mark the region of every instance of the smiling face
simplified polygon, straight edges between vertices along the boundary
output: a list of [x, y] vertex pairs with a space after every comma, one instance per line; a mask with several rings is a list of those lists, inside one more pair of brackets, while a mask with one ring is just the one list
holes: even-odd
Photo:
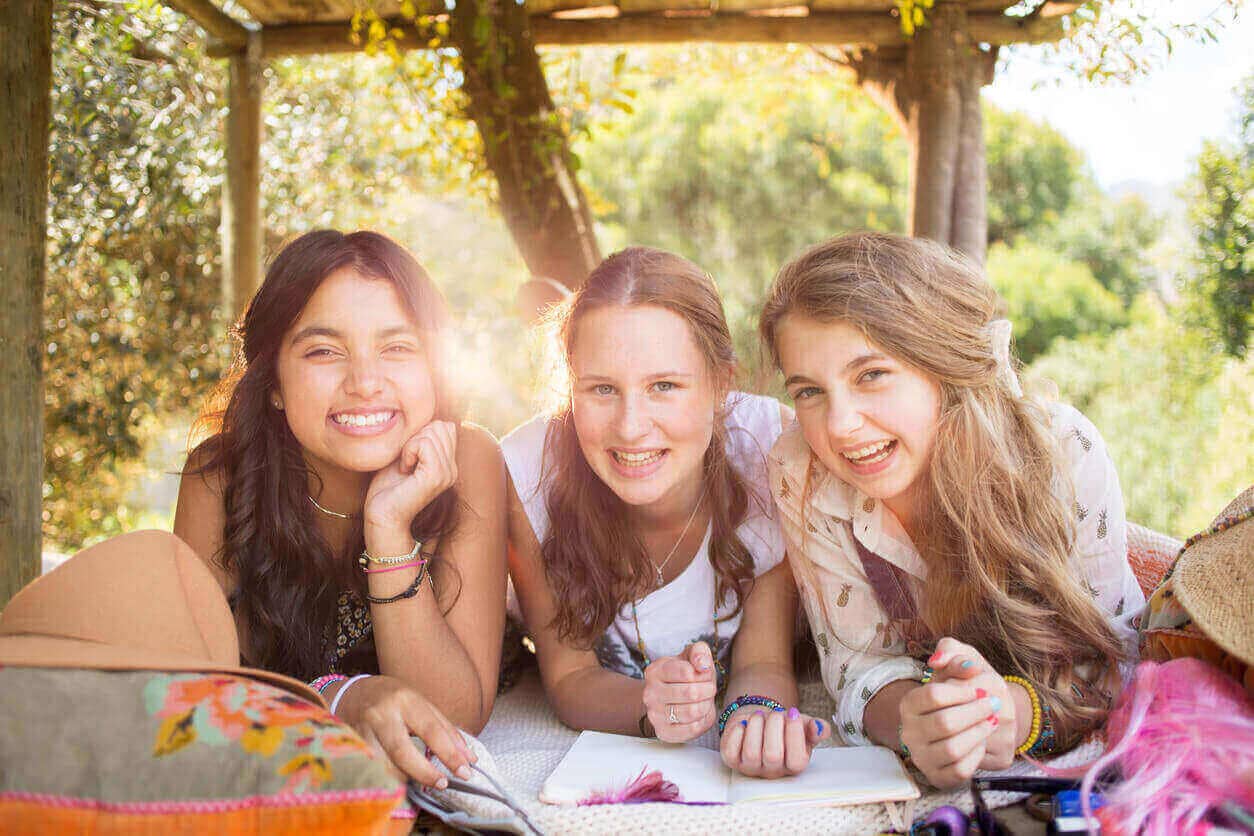
[[581, 449], [592, 470], [625, 504], [662, 513], [688, 513], [701, 484], [704, 455], [712, 438], [719, 393], [713, 374], [686, 321], [675, 312], [653, 305], [624, 306], [608, 305], [585, 312], [577, 323], [571, 348], [572, 414]]
[[914, 515], [914, 500], [926, 475], [940, 412], [941, 396], [939, 383], [869, 342], [861, 331], [844, 321], [822, 321], [802, 315], [788, 313], [779, 324], [776, 341], [781, 365], [805, 439], [813, 452], [832, 474], [871, 497], [882, 500], [907, 527]]
[[278, 397], [290, 428], [312, 466], [325, 478], [328, 467], [361, 473], [379, 470], [395, 459], [403, 443], [433, 419], [436, 407], [435, 388], [422, 334], [391, 281], [364, 277], [350, 267], [332, 273], [323, 281], [285, 335], [278, 354]]

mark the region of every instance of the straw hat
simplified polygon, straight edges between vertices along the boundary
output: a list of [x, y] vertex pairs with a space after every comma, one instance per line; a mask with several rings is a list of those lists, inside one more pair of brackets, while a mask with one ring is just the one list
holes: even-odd
[[325, 705], [320, 696], [306, 684], [282, 675], [241, 666], [235, 624], [224, 594], [205, 563], [182, 540], [167, 532], [143, 531], [119, 536], [82, 551], [19, 591], [0, 615], [0, 665], [21, 667], [214, 672], [237, 674], [276, 685], [318, 705]]
[[[1249, 518], [1254, 502], [1254, 486], [1251, 486], [1230, 503], [1207, 531], [1191, 538], [1175, 567], [1173, 579], [1175, 593], [1180, 603], [1200, 629], [1220, 647], [1250, 665], [1254, 665], [1254, 519]], [[1246, 519], [1234, 523], [1243, 515]]]

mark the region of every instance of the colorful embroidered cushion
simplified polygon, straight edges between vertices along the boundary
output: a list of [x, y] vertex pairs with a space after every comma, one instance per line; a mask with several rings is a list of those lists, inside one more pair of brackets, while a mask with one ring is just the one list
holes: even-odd
[[[99, 833], [330, 834], [385, 833], [403, 794], [400, 783], [354, 732], [320, 708], [275, 687], [242, 677], [222, 674], [136, 672], [0, 667], [0, 833]], [[403, 833], [412, 818], [395, 822]]]

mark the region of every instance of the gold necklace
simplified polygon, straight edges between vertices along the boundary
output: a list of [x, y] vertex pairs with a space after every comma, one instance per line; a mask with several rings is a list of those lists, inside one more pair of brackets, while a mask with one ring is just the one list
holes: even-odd
[[307, 494], [307, 497], [317, 510], [328, 516], [338, 519], [347, 520], [354, 519], [359, 515], [353, 514], [347, 514], [334, 511], [323, 506], [315, 499], [310, 495]]
[[676, 551], [686, 535], [700, 508], [706, 494], [707, 484], [703, 489], [680, 535], [660, 565], [648, 559], [655, 569], [657, 578], [657, 589], [665, 585], [663, 570]]

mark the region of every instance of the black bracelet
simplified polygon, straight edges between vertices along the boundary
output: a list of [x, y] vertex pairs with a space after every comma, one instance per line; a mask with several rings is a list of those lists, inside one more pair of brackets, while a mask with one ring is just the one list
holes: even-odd
[[421, 565], [418, 573], [411, 585], [401, 592], [391, 597], [382, 598], [371, 595], [367, 592], [366, 597], [369, 603], [374, 604], [387, 604], [411, 598], [417, 595], [426, 574], [426, 563]]

